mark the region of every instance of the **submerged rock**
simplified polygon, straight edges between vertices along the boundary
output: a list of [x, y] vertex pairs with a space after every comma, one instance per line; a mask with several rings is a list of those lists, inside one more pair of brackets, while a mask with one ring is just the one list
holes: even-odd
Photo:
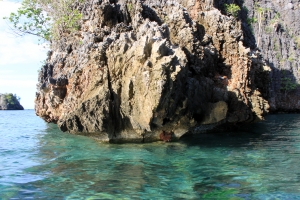
[[223, 15], [208, 2], [178, 0], [174, 1], [119, 1], [87, 1], [82, 8], [83, 18], [80, 31], [71, 34], [67, 33], [58, 41], [53, 43], [51, 51], [48, 55], [47, 63], [42, 69], [39, 75], [38, 91], [36, 95], [35, 106], [36, 114], [49, 122], [57, 123], [60, 129], [72, 133], [88, 135], [103, 141], [142, 141], [146, 142], [159, 140], [162, 132], [173, 132], [173, 137], [178, 138], [190, 131], [195, 133], [211, 129], [221, 124], [231, 124], [251, 122], [262, 119], [264, 114], [268, 112], [269, 105], [266, 100], [267, 88], [260, 80], [268, 81], [269, 71], [259, 53], [243, 46], [243, 34], [240, 23], [237, 19]]
[[172, 140], [173, 134], [175, 134], [171, 131], [172, 132], [167, 132], [163, 131], [159, 134], [161, 135], [159, 136], [161, 141], [167, 142], [171, 142]]

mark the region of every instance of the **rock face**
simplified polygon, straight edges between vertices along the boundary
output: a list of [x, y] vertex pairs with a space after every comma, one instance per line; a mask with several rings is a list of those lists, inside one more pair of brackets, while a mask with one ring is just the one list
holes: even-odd
[[11, 94], [0, 94], [0, 110], [24, 110], [23, 106], [22, 106], [17, 98], [17, 96], [10, 93]]
[[264, 114], [268, 112], [269, 106], [267, 101], [268, 89], [268, 84], [270, 69], [264, 62], [259, 52], [246, 48], [243, 44], [244, 39], [241, 22], [232, 17], [224, 15], [214, 6], [212, 1], [195, 1], [179, 0], [161, 1], [139, 0], [127, 1], [123, 0], [115, 1], [88, 1], [79, 7], [83, 14], [81, 30], [77, 32], [63, 35], [59, 41], [52, 43], [52, 49], [48, 55], [47, 64], [43, 66], [39, 75], [39, 81], [35, 104], [36, 113], [47, 121], [57, 123], [62, 131], [92, 136], [102, 141], [132, 141], [143, 142], [159, 140], [162, 132], [172, 132], [174, 138], [178, 138], [189, 131], [195, 133], [204, 131], [222, 124], [231, 124], [251, 122], [262, 119]]
[[275, 0], [271, 1], [267, 0], [224, 0], [220, 1], [215, 1], [215, 6], [221, 10], [224, 10], [224, 3], [237, 3], [242, 9], [239, 18], [243, 21], [242, 25], [245, 35], [244, 45], [253, 48], [258, 47], [261, 51], [263, 58], [272, 69], [270, 76], [271, 81], [270, 83], [268, 99], [271, 111], [300, 111], [300, 89], [299, 85], [300, 81], [300, 19], [300, 4], [299, 0]]

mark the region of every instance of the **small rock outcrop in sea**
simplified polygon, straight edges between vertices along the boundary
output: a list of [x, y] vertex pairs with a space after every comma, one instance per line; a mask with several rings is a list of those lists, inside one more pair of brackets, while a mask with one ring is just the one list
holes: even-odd
[[24, 110], [23, 106], [21, 105], [17, 96], [12, 94], [13, 93], [7, 93], [9, 94], [5, 93], [7, 94], [0, 94], [0, 110]]
[[265, 64], [260, 54], [243, 45], [244, 39], [241, 22], [235, 18], [224, 15], [212, 5], [211, 1], [206, 2], [181, 0], [164, 1], [136, 0], [132, 1], [121, 0], [117, 1], [86, 1], [80, 9], [83, 14], [81, 29], [76, 32], [63, 34], [60, 40], [52, 43], [52, 48], [48, 55], [47, 63], [43, 66], [39, 75], [38, 91], [36, 96], [35, 107], [36, 114], [49, 122], [57, 123], [60, 129], [72, 133], [88, 135], [103, 141], [153, 141], [160, 140], [161, 131], [169, 132], [173, 131], [173, 137], [177, 139], [188, 132], [197, 133], [208, 130], [223, 124], [247, 123], [262, 119], [264, 114], [268, 112], [269, 107], [266, 97], [268, 93], [268, 83], [270, 68]]

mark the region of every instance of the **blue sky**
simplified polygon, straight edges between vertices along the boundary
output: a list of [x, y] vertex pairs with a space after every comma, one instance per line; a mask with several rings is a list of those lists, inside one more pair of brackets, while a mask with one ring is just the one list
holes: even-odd
[[42, 63], [45, 59], [47, 50], [42, 45], [38, 45], [38, 38], [33, 36], [17, 37], [13, 35], [9, 29], [8, 25], [6, 20], [3, 20], [3, 17], [8, 16], [11, 12], [16, 11], [20, 4], [10, 1], [4, 0], [0, 2], [0, 93], [11, 93], [16, 94], [21, 97], [21, 103], [25, 109], [34, 109], [34, 101], [36, 89], [38, 71], [42, 65]]

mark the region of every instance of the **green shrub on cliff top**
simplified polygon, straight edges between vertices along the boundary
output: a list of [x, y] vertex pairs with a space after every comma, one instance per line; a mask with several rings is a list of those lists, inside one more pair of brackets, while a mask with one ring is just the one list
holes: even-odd
[[239, 6], [235, 4], [224, 4], [226, 13], [235, 17], [237, 17], [240, 10], [241, 10]]
[[47, 40], [57, 39], [64, 33], [69, 33], [75, 30], [79, 30], [79, 23], [82, 17], [82, 15], [77, 8], [79, 4], [83, 2], [83, 0], [24, 0], [21, 7], [17, 11], [16, 13], [11, 13], [7, 19], [12, 23], [12, 29], [16, 35], [22, 36], [26, 34], [30, 34], [38, 36]]

